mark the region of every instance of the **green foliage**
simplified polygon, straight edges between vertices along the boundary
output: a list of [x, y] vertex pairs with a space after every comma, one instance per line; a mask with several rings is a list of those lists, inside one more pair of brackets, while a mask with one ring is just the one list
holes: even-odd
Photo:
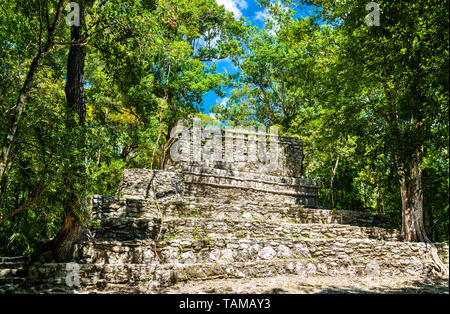
[[[20, 121], [7, 164], [7, 170], [0, 182], [0, 217], [4, 217], [37, 196], [24, 210], [0, 224], [0, 255], [31, 254], [39, 241], [54, 238], [62, 223], [65, 205], [74, 191], [81, 200], [96, 194], [115, 194], [124, 168], [157, 168], [170, 130], [180, 118], [199, 116], [203, 125], [278, 126], [282, 134], [301, 138], [305, 145], [305, 176], [316, 178], [320, 182], [319, 200], [321, 206], [331, 207], [334, 194], [336, 209], [352, 209], [388, 215], [393, 227], [400, 228], [402, 215], [399, 177], [407, 177], [413, 165], [419, 165], [423, 172], [424, 211], [427, 232], [433, 241], [448, 241], [449, 156], [448, 1], [424, 0], [411, 2], [377, 0], [382, 10], [380, 27], [368, 27], [364, 21], [366, 0], [341, 1], [327, 0], [301, 2], [317, 5], [315, 16], [301, 18], [277, 1], [257, 1], [264, 6], [270, 6], [271, 18], [261, 30], [242, 20], [238, 21], [213, 0], [109, 0], [95, 2], [87, 11], [86, 21], [87, 37], [85, 69], [87, 105], [85, 128], [73, 128], [78, 117], [67, 109], [65, 93], [67, 53], [70, 30], [62, 19], [55, 34], [56, 45], [46, 55], [38, 69]], [[0, 140], [6, 139], [16, 102], [33, 58], [45, 41], [46, 30], [54, 17], [58, 1], [0, 1], [0, 80]], [[228, 101], [213, 108], [216, 119], [201, 113], [203, 95], [211, 90], [223, 98], [228, 87], [233, 89]], [[235, 75], [218, 73], [215, 63], [218, 59], [231, 59], [242, 72]], [[419, 163], [414, 157], [423, 147], [423, 155]]]
[[321, 206], [331, 207], [331, 194], [336, 196], [335, 208], [359, 210], [388, 215], [393, 227], [400, 228], [402, 214], [399, 178], [411, 179], [411, 169], [418, 164], [423, 171], [424, 215], [429, 224], [427, 230], [433, 241], [448, 241], [448, 189], [448, 144], [449, 140], [448, 107], [448, 1], [418, 1], [414, 3], [394, 1], [376, 1], [382, 9], [380, 27], [368, 27], [365, 22], [367, 1], [360, 0], [344, 1], [300, 1], [317, 6], [315, 16], [298, 18], [278, 2], [274, 6], [268, 1], [260, 1], [272, 14], [272, 22], [268, 22], [263, 30], [253, 29], [246, 41], [248, 51], [238, 65], [242, 70], [229, 101], [212, 109], [217, 118], [229, 125], [278, 125], [283, 134], [300, 137], [305, 143], [305, 174], [320, 181], [319, 202]]
[[[81, 5], [94, 4], [87, 8], [86, 22], [87, 36], [85, 70], [87, 105], [86, 124], [84, 128], [76, 127], [78, 115], [67, 108], [65, 93], [66, 68], [69, 45], [59, 44], [52, 48], [41, 63], [34, 79], [33, 88], [27, 99], [8, 162], [8, 168], [0, 183], [0, 219], [26, 203], [42, 185], [38, 198], [24, 210], [0, 224], [0, 255], [18, 255], [31, 253], [39, 241], [53, 238], [59, 230], [63, 219], [64, 207], [75, 192], [80, 201], [94, 194], [115, 195], [124, 168], [159, 168], [162, 151], [170, 130], [178, 119], [200, 113], [203, 95], [211, 90], [223, 96], [222, 89], [230, 84], [230, 77], [217, 72], [213, 60], [236, 57], [243, 52], [238, 41], [246, 32], [244, 25], [212, 0], [183, 0], [127, 1], [109, 0], [105, 1], [80, 1]], [[39, 33], [41, 25], [45, 36], [45, 29], [49, 26], [46, 17], [48, 11], [50, 24], [55, 15], [58, 1], [0, 1], [0, 17], [5, 23], [0, 24], [0, 110], [5, 113], [0, 118], [0, 136], [2, 141], [7, 136], [9, 120], [31, 62], [45, 38], [41, 40]], [[70, 40], [70, 29], [62, 18], [55, 35], [55, 42], [66, 43]]]
[[92, 220], [94, 219], [90, 220], [88, 224], [90, 228], [96, 229], [100, 228], [100, 223], [96, 220]]

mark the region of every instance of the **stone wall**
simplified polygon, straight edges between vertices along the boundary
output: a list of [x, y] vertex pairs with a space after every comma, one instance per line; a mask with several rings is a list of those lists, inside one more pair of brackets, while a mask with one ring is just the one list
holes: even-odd
[[317, 207], [318, 187], [314, 180], [301, 178], [269, 176], [264, 174], [209, 168], [184, 166], [181, 173], [166, 171], [157, 171], [141, 169], [134, 169], [124, 170], [123, 179], [117, 193], [127, 198], [155, 199], [181, 199], [185, 197], [209, 197], [214, 195], [217, 199], [230, 200], [239, 200], [243, 203], [247, 202], [295, 204], [311, 207]]
[[[312, 276], [365, 276], [374, 278], [400, 276], [429, 276], [433, 268], [429, 256], [429, 246], [423, 243], [406, 243], [351, 239], [341, 240], [301, 240], [289, 241], [285, 239], [232, 239], [228, 241], [219, 240], [212, 242], [201, 240], [172, 240], [157, 249], [149, 242], [101, 242], [81, 244], [77, 248], [78, 258], [97, 262], [80, 264], [80, 287], [70, 287], [66, 285], [66, 278], [71, 275], [66, 263], [57, 263], [35, 264], [29, 267], [27, 277], [27, 285], [21, 289], [14, 288], [9, 291], [33, 293], [42, 291], [70, 293], [96, 290], [101, 291], [125, 284], [129, 288], [135, 285], [146, 284], [169, 285], [179, 282], [191, 280], [202, 280], [222, 278], [242, 278], [269, 277], [285, 274], [305, 277]], [[436, 244], [442, 259], [448, 266], [448, 244]]]
[[365, 238], [389, 241], [396, 241], [401, 240], [400, 231], [375, 227], [362, 227], [350, 225], [314, 223], [300, 224], [282, 222], [278, 223], [270, 221], [257, 220], [209, 219], [187, 217], [171, 218], [143, 218], [113, 217], [96, 220], [101, 225], [92, 232], [97, 240], [111, 240], [126, 241], [138, 239], [144, 240], [149, 239], [156, 239], [159, 234], [160, 239], [187, 238], [221, 238], [225, 237], [250, 238], [277, 237], [323, 239], [350, 238], [361, 239]]
[[268, 203], [259, 203], [240, 204], [236, 202], [229, 202], [221, 203], [209, 198], [185, 198], [181, 200], [176, 200], [160, 201], [157, 207], [155, 201], [146, 199], [133, 199], [119, 198], [111, 196], [94, 196], [92, 201], [93, 205], [93, 217], [96, 219], [102, 219], [114, 217], [148, 218], [161, 217], [162, 213], [165, 217], [183, 217], [225, 219], [232, 219], [236, 220], [243, 219], [247, 220], [288, 222], [300, 224], [309, 224], [313, 223], [322, 224], [338, 224], [371, 227], [387, 227], [387, 221], [386, 217], [373, 215], [369, 213], [345, 210], [334, 211], [325, 209], [315, 209], [307, 208], [297, 205], [291, 205]]
[[123, 177], [118, 189], [117, 194], [126, 198], [148, 199], [152, 200], [156, 199], [161, 200], [167, 200], [180, 199], [184, 193], [184, 182], [182, 174], [169, 171], [164, 171], [144, 169], [126, 169], [123, 173]]
[[[124, 265], [128, 264], [195, 265], [221, 264], [230, 265], [237, 263], [279, 262], [284, 260], [314, 265], [318, 274], [325, 275], [331, 275], [342, 274], [348, 271], [354, 271], [354, 275], [361, 275], [368, 266], [376, 268], [378, 275], [384, 276], [407, 275], [405, 274], [424, 276], [429, 274], [432, 270], [432, 263], [429, 257], [429, 246], [423, 243], [409, 243], [380, 241], [365, 239], [289, 239], [285, 238], [247, 239], [224, 238], [222, 239], [202, 239], [198, 240], [186, 239], [173, 240], [156, 243], [149, 241], [132, 241], [128, 242], [108, 241], [98, 241], [79, 245], [75, 253], [77, 260], [92, 264], [111, 264]], [[448, 244], [437, 244], [442, 251], [448, 251]], [[448, 265], [448, 257], [441, 253], [444, 262]]]
[[[199, 130], [198, 137], [202, 139], [196, 144], [193, 135], [195, 131], [191, 127], [183, 133], [184, 138], [180, 135], [178, 136], [179, 140], [173, 145], [178, 145], [178, 152], [188, 151], [181, 160], [174, 160], [170, 157], [166, 163], [164, 169], [167, 170], [181, 172], [183, 167], [187, 166], [211, 168], [258, 173], [263, 173], [268, 175], [286, 177], [301, 177], [303, 174], [303, 144], [301, 140], [297, 138], [278, 136], [268, 133], [259, 133], [243, 130], [239, 131], [233, 130], [217, 130], [205, 129]], [[278, 147], [277, 161], [275, 166], [271, 166], [265, 170], [264, 165], [270, 164], [270, 148]], [[225, 152], [228, 150], [227, 142], [230, 138], [234, 147], [231, 153], [227, 159]], [[256, 161], [249, 157], [249, 151], [256, 150]], [[206, 150], [214, 155], [213, 160], [203, 152]], [[215, 133], [216, 139], [211, 139], [211, 133]], [[264, 147], [260, 147], [260, 142], [264, 142]], [[218, 153], [217, 157], [214, 153]]]

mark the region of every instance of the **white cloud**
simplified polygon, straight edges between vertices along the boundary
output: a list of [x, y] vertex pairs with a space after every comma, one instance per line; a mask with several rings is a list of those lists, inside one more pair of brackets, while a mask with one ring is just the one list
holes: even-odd
[[[269, 30], [269, 34], [273, 35], [275, 36], [280, 27], [276, 20], [274, 19], [273, 15], [269, 12], [269, 8], [265, 8], [264, 10], [256, 12], [254, 16], [254, 19], [263, 22], [265, 25], [268, 21], [273, 23], [272, 29]], [[288, 10], [288, 7], [281, 5], [281, 9], [284, 10]]]
[[227, 103], [229, 99], [229, 97], [225, 97], [221, 99], [216, 99], [216, 103], [219, 104], [219, 102], [222, 106], [226, 106]]
[[256, 12], [254, 18], [256, 20], [258, 20], [264, 23], [265, 24], [269, 21], [273, 23], [274, 23], [273, 28], [269, 30], [269, 34], [270, 34], [273, 36], [277, 35], [276, 34], [276, 32], [279, 28], [271, 13], [270, 13], [268, 8], [265, 8], [264, 10]]
[[266, 20], [270, 18], [271, 18], [271, 16], [269, 12], [268, 8], [265, 8], [264, 10], [256, 12], [255, 15], [254, 19], [257, 20], [264, 22]]
[[231, 74], [235, 74], [240, 69], [236, 66], [235, 66], [231, 58], [232, 57], [227, 57], [227, 58], [219, 60], [216, 60], [215, 62], [217, 66], [219, 71], [222, 70], [223, 70], [223, 72]]
[[233, 13], [235, 18], [238, 19], [242, 16], [242, 10], [243, 10], [247, 9], [248, 5], [246, 1], [247, 0], [216, 0], [217, 4], [220, 5], [224, 6], [225, 10], [226, 10]]

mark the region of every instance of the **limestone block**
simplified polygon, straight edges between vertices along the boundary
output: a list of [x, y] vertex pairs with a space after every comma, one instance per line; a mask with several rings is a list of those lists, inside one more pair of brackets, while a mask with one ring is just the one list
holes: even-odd
[[278, 248], [278, 252], [277, 256], [281, 258], [289, 258], [291, 257], [291, 253], [289, 248], [288, 247], [284, 245], [280, 245]]
[[266, 260], [268, 260], [273, 259], [276, 254], [275, 250], [272, 247], [268, 246], [259, 251], [258, 255], [261, 259]]
[[181, 174], [169, 171], [164, 171], [144, 169], [126, 169], [124, 171], [122, 180], [118, 190], [118, 194], [127, 198], [167, 200], [181, 199], [184, 189], [184, 182]]
[[307, 258], [311, 257], [311, 254], [309, 250], [305, 244], [300, 244], [302, 243], [295, 245], [294, 249], [295, 255], [301, 258]]

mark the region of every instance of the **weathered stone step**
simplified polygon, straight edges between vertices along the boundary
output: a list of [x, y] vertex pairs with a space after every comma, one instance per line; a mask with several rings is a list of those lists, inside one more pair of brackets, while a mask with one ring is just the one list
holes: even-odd
[[26, 262], [30, 259], [28, 257], [24, 256], [15, 256], [11, 257], [0, 257], [0, 263], [17, 262]]
[[155, 239], [159, 234], [159, 239], [176, 239], [203, 238], [207, 237], [211, 238], [236, 237], [246, 238], [257, 237], [286, 237], [319, 238], [366, 238], [390, 241], [398, 241], [402, 239], [399, 231], [373, 227], [364, 227], [336, 224], [307, 224], [285, 223], [257, 220], [247, 220], [188, 218], [165, 218], [161, 227], [161, 218], [144, 218], [112, 217], [97, 221], [100, 226], [92, 228], [95, 238], [101, 240], [117, 240], [122, 241], [136, 239]]
[[112, 284], [125, 283], [132, 283], [152, 280], [159, 265], [151, 264], [77, 264], [78, 267], [75, 272], [73, 267], [68, 267], [69, 263], [45, 263], [43, 264], [31, 265], [28, 270], [27, 285], [43, 288], [47, 289], [53, 287], [65, 288], [75, 290], [79, 289], [78, 282], [82, 286], [96, 286], [101, 287], [108, 283]]
[[323, 209], [313, 209], [307, 208], [297, 205], [289, 205], [281, 204], [276, 206], [272, 204], [253, 204], [242, 205], [235, 203], [220, 203], [207, 199], [200, 199], [196, 201], [192, 199], [185, 201], [167, 202], [156, 205], [154, 201], [138, 199], [120, 199], [110, 196], [95, 196], [93, 199], [93, 217], [96, 219], [103, 219], [109, 217], [130, 217], [139, 218], [170, 217], [187, 217], [224, 219], [224, 218], [236, 220], [242, 219], [300, 223], [324, 223], [346, 224], [370, 227], [387, 227], [387, 222], [386, 218], [362, 212], [343, 210], [336, 211]]
[[[346, 265], [351, 265], [357, 262], [365, 264], [376, 263], [382, 267], [390, 267], [395, 264], [399, 271], [406, 271], [411, 268], [420, 273], [427, 272], [430, 264], [430, 259], [428, 255], [429, 245], [421, 243], [389, 242], [365, 239], [315, 239], [275, 238], [241, 239], [234, 238], [212, 239], [205, 238], [201, 240], [172, 240], [158, 243], [147, 241], [130, 241], [126, 242], [110, 241], [96, 241], [77, 245], [74, 258], [82, 263], [129, 264], [151, 264], [180, 263], [184, 264], [250, 262], [295, 258], [300, 259], [311, 259], [320, 261], [326, 265], [340, 267]], [[448, 244], [436, 244], [445, 253], [440, 255], [448, 266]]]
[[23, 268], [21, 267], [17, 267], [19, 268], [6, 268], [0, 269], [0, 278], [13, 277], [17, 275]]
[[251, 201], [259, 201], [259, 202], [300, 204], [305, 206], [316, 207], [317, 203], [318, 187], [316, 181], [305, 178], [297, 178], [286, 176], [276, 176], [252, 172], [230, 170], [199, 166], [185, 166], [178, 172], [144, 169], [125, 169], [119, 189], [119, 194], [129, 197], [153, 200], [155, 198], [172, 198], [194, 196], [215, 196], [222, 199], [239, 200], [241, 204]]
[[15, 269], [22, 268], [24, 264], [24, 262], [0, 262], [0, 272], [3, 269]]
[[[246, 262], [214, 263], [198, 263], [186, 264], [174, 263], [161, 265], [149, 264], [80, 264], [79, 272], [80, 286], [71, 288], [76, 290], [91, 289], [103, 290], [116, 285], [125, 284], [129, 286], [138, 285], [149, 285], [153, 284], [167, 286], [181, 282], [216, 279], [272, 277], [280, 275], [293, 275], [302, 277], [317, 276], [367, 276], [375, 278], [382, 277], [411, 276], [427, 276], [430, 268], [430, 264], [412, 267], [399, 260], [391, 260], [387, 263], [379, 265], [375, 262], [366, 263], [362, 261], [355, 261], [350, 264], [340, 264], [335, 261], [312, 259], [279, 259], [275, 260], [262, 260]], [[30, 268], [30, 276], [27, 282], [50, 286], [64, 285], [68, 276], [72, 276], [64, 263], [49, 263]]]
[[288, 273], [272, 276], [249, 276], [245, 278], [234, 278], [228, 274], [224, 276], [220, 275], [216, 278], [212, 275], [208, 278], [206, 273], [204, 277], [209, 280], [194, 280], [194, 275], [189, 281], [181, 277], [179, 281], [175, 276], [164, 276], [174, 280], [162, 286], [154, 280], [150, 280], [143, 270], [142, 278], [122, 283], [112, 283], [106, 279], [97, 279], [96, 282], [82, 280], [83, 284], [78, 287], [70, 287], [64, 284], [49, 283], [45, 284], [23, 285], [18, 286], [10, 284], [0, 286], [0, 293], [16, 294], [21, 293], [42, 293], [46, 294], [65, 293], [107, 293], [134, 294], [151, 293], [202, 294], [206, 293], [223, 294], [273, 294], [304, 294], [312, 293], [331, 294], [368, 293], [419, 294], [430, 293], [449, 294], [448, 280], [444, 278], [402, 275], [390, 276], [373, 276], [369, 272], [368, 276], [350, 276], [346, 275], [326, 276], [311, 273], [311, 268], [305, 274]]

